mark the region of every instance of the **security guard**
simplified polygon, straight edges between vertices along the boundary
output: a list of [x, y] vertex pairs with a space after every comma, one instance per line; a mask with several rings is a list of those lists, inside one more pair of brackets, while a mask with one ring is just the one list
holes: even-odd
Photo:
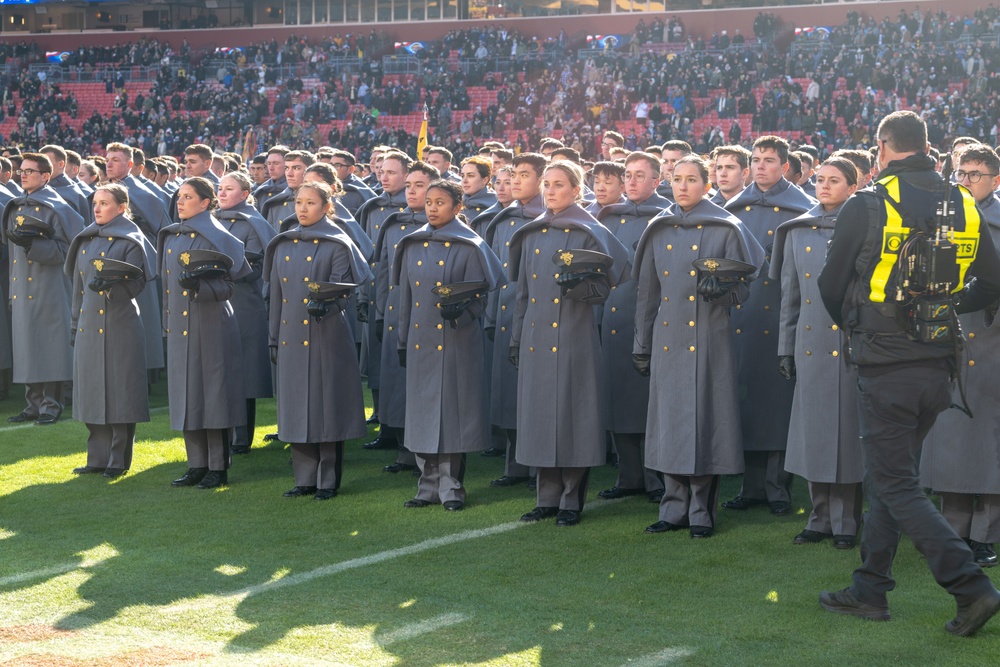
[[[946, 191], [944, 181], [935, 171], [935, 161], [927, 155], [927, 132], [925, 122], [913, 112], [899, 111], [884, 117], [877, 132], [881, 173], [876, 188], [853, 195], [839, 215], [819, 287], [825, 305], [833, 320], [848, 331], [850, 361], [858, 367], [859, 427], [871, 499], [862, 537], [862, 564], [854, 571], [852, 585], [838, 592], [822, 592], [819, 604], [828, 611], [874, 620], [889, 620], [887, 593], [894, 588], [891, 567], [903, 530], [926, 560], [937, 582], [957, 599], [957, 615], [944, 628], [959, 637], [973, 634], [1000, 610], [1000, 593], [973, 559], [973, 553], [922, 492], [917, 469], [922, 441], [939, 413], [950, 406], [952, 379], [955, 373], [955, 342], [922, 342], [908, 336], [904, 318], [896, 316], [901, 307], [896, 302], [900, 245], [892, 240], [905, 239], [913, 228], [927, 232], [935, 227], [935, 212]], [[964, 188], [954, 187], [949, 194], [955, 211], [952, 237], [959, 249], [956, 260], [961, 278], [977, 277], [962, 294], [958, 310], [975, 311], [1000, 296], [1000, 258], [989, 234], [980, 234], [976, 202]]]

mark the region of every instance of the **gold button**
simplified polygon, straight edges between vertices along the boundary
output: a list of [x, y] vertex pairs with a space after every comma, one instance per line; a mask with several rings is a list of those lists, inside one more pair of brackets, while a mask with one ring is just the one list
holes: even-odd
[[664, 346], [663, 351], [668, 351], [668, 347], [666, 346]]
[[188, 335], [188, 332], [186, 330], [182, 332], [183, 337]]
[[811, 300], [810, 299], [806, 299], [806, 304], [811, 304]]
[[529, 352], [533, 352], [534, 350], [534, 348], [533, 347], [529, 347]]
[[415, 350], [419, 350], [420, 348], [419, 344], [416, 344], [414, 347]]
[[[664, 271], [663, 274], [665, 277], [669, 276], [669, 271]], [[693, 276], [693, 273], [692, 274]]]
[[417, 264], [418, 266], [422, 266], [422, 261], [418, 261]]
[[764, 308], [765, 311], [769, 311], [770, 310], [770, 306], [769, 305], [765, 305]]
[[307, 341], [303, 341], [303, 346], [308, 346], [309, 344], [309, 342]]
[[839, 352], [835, 350], [835, 351], [832, 352], [832, 356], [836, 357], [839, 356]]
[[[508, 331], [507, 330], [506, 327], [501, 327], [501, 331], [504, 332]], [[440, 329], [440, 324], [439, 327]]]
[[532, 278], [535, 279], [537, 279], [537, 274], [532, 274]]
[[313, 258], [311, 257], [313, 256], [307, 256], [306, 260], [307, 262], [311, 262]]
[[[100, 315], [102, 315], [104, 314], [104, 310], [102, 309], [100, 309], [99, 312]], [[81, 311], [82, 312], [83, 312], [82, 308]]]
[[763, 286], [769, 286], [769, 282], [768, 280], [764, 280], [763, 284], [765, 285]]
[[[420, 286], [420, 282], [419, 281], [415, 281], [415, 286], [418, 287]], [[390, 291], [392, 289], [391, 285], [390, 287]]]
[[811, 351], [806, 351], [806, 355], [809, 356], [811, 356]]
[[388, 329], [388, 331], [392, 332], [394, 328], [391, 326], [389, 326]]
[[557, 352], [557, 347], [552, 347], [551, 350], [553, 353]]
[[287, 283], [288, 280], [287, 277], [282, 278], [283, 282]]
[[691, 277], [696, 276], [696, 272], [695, 270], [691, 270], [690, 273]]
[[695, 346], [690, 346], [689, 349], [690, 352], [694, 352], [695, 350]]
[[688, 297], [689, 299], [689, 301], [695, 301], [695, 296], [692, 295]]
[[[835, 324], [830, 328], [834, 331], [838, 331], [839, 329], [838, 325]], [[971, 337], [974, 337], [974, 334], [970, 334]]]
[[285, 259], [286, 263], [288, 261], [290, 261], [290, 256], [286, 256]]
[[691, 249], [696, 251], [697, 249], [698, 251], [698, 247], [696, 244], [691, 246]]
[[429, 242], [424, 241], [426, 242], [423, 243], [423, 247], [429, 247]]
[[501, 308], [502, 311], [506, 311], [507, 307], [506, 305], [502, 305]]
[[806, 250], [807, 253], [810, 253], [811, 251], [811, 247], [809, 246], [807, 246], [805, 250]]
[[975, 361], [973, 360], [969, 360], [968, 364], [970, 367], [975, 365]]
[[805, 278], [811, 278], [811, 274], [808, 272], [805, 273]]
[[810, 325], [806, 325], [805, 328], [808, 331], [812, 330]]
[[767, 236], [773, 236], [774, 232], [773, 230], [768, 230], [767, 234], [769, 235]]
[[[302, 300], [303, 304], [308, 304], [308, 298], [303, 298]], [[391, 306], [390, 309], [391, 311]]]
[[776, 206], [775, 205], [774, 210], [775, 212], [779, 212], [780, 211], [780, 207]]
[[304, 325], [308, 325], [308, 319], [304, 319], [303, 322]]
[[438, 264], [439, 266], [443, 266], [444, 265], [444, 261], [443, 260], [439, 260]]
[[765, 335], [769, 335], [769, 330], [764, 330], [763, 333]]
[[414, 329], [419, 328], [419, 323], [414, 323]]
[[[182, 311], [182, 316], [186, 316], [185, 317], [188, 315], [188, 311], [184, 310], [186, 311]], [[103, 311], [101, 311], [102, 313], [103, 315]]]
[[672, 244], [668, 244], [666, 247], [667, 251], [672, 250]]
[[443, 349], [442, 345], [438, 345], [437, 348], [438, 351], [441, 351]]
[[552, 328], [558, 328], [558, 324], [557, 322], [553, 322], [552, 324]]
[[540, 254], [540, 249], [535, 248], [537, 249], [535, 249], [535, 253], [536, 255]]
[[[188, 292], [189, 291], [185, 290], [182, 292], [182, 296], [188, 296]], [[103, 292], [102, 293], [103, 295]]]
[[445, 244], [444, 244], [446, 248], [450, 248], [451, 244], [450, 242], [445, 242]]
[[534, 298], [532, 298], [531, 301], [532, 303], [536, 303], [536, 299]]
[[669, 300], [670, 299], [666, 296], [664, 296], [663, 299], [664, 302], [668, 302]]
[[689, 327], [693, 327], [695, 326], [695, 322], [693, 321], [689, 321]]
[[664, 321], [663, 324], [664, 327], [668, 326], [668, 322]]
[[612, 313], [615, 313], [616, 311], [616, 307], [612, 307], [611, 310]]
[[437, 329], [439, 329], [439, 330], [443, 328], [442, 324], [438, 323], [440, 324], [437, 324]]
[[103, 328], [100, 328], [99, 331], [100, 334], [103, 334], [104, 333]]
[[[970, 339], [974, 339], [975, 338], [975, 334], [974, 332], [970, 332], [968, 335], [968, 336]], [[836, 325], [833, 326], [836, 327]]]
[[415, 302], [415, 307], [419, 307], [420, 303], [419, 305], [419, 302]]
[[753, 208], [749, 205], [748, 204], [745, 208], [746, 211], [751, 211], [751, 208]]

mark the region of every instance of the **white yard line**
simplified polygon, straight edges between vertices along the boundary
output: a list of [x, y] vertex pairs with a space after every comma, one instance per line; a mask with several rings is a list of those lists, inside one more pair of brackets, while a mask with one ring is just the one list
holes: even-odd
[[657, 653], [630, 660], [620, 667], [663, 667], [674, 663], [682, 659], [693, 655], [694, 651], [690, 649], [679, 647], [665, 649]]
[[466, 615], [457, 613], [444, 614], [422, 621], [406, 625], [396, 630], [374, 637], [375, 643], [382, 647], [386, 647], [396, 642], [407, 641], [419, 636], [461, 623], [470, 619]]

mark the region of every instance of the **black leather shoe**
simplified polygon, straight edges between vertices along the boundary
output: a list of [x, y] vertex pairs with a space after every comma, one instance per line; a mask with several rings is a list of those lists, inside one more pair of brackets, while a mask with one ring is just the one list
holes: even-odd
[[383, 471], [395, 474], [399, 472], [404, 471], [417, 470], [416, 466], [408, 464], [394, 463], [383, 467]]
[[33, 421], [39, 418], [37, 415], [31, 415], [23, 411], [20, 414], [10, 417], [6, 420], [10, 423], [24, 423], [29, 421]]
[[479, 453], [483, 457], [492, 458], [505, 457], [506, 453], [503, 449], [495, 448], [496, 447], [491, 447]]
[[600, 491], [597, 495], [603, 499], [614, 499], [638, 495], [645, 493], [644, 488], [633, 488], [629, 489], [613, 486], [612, 488]]
[[278, 441], [279, 437], [278, 433], [268, 433], [270, 434], [265, 434], [263, 438], [264, 442]]
[[798, 545], [819, 543], [825, 539], [832, 537], [832, 535], [818, 532], [813, 530], [805, 529], [793, 538], [793, 544]]
[[414, 498], [404, 502], [404, 508], [421, 508], [426, 507], [432, 504], [430, 501], [424, 499], [418, 498]]
[[41, 414], [34, 423], [37, 425], [50, 425], [55, 423], [58, 421], [58, 417], [54, 415], [48, 414]]
[[297, 486], [292, 489], [283, 493], [283, 497], [294, 498], [316, 494], [318, 488], [311, 486], [306, 487], [302, 486]]
[[338, 491], [335, 489], [319, 489], [315, 494], [315, 500], [319, 501], [332, 499], [338, 495]]
[[645, 532], [651, 534], [681, 530], [686, 527], [665, 521], [659, 521], [646, 527]]
[[249, 454], [251, 450], [250, 446], [237, 446], [231, 447], [231, 454], [236, 455], [242, 455]]
[[694, 539], [713, 537], [714, 531], [713, 527], [692, 525], [690, 528], [690, 537]]
[[858, 599], [848, 587], [839, 591], [833, 592], [824, 591], [820, 594], [819, 599], [820, 606], [825, 610], [835, 613], [850, 615], [869, 620], [882, 621], [891, 620], [891, 615], [887, 606], [877, 606], [866, 603]]
[[114, 479], [123, 476], [127, 473], [126, 469], [111, 468], [107, 468], [103, 473], [104, 478]]
[[738, 495], [731, 500], [722, 503], [722, 508], [743, 511], [750, 509], [750, 508], [764, 504], [765, 500], [746, 498]]
[[983, 568], [993, 567], [998, 564], [998, 557], [991, 544], [979, 542], [972, 540], [966, 540], [973, 552], [975, 562]]
[[556, 525], [562, 527], [567, 527], [579, 524], [581, 520], [581, 512], [574, 510], [560, 510], [557, 515], [556, 520]]
[[379, 419], [378, 419], [377, 415], [373, 413], [373, 415], [366, 420], [366, 425], [380, 425]]
[[73, 474], [82, 475], [103, 473], [105, 469], [97, 467], [87, 466], [77, 467], [72, 470]]
[[201, 482], [208, 472], [208, 468], [189, 468], [182, 477], [171, 482], [171, 485], [175, 487], [183, 487], [194, 486]]
[[966, 603], [959, 602], [956, 617], [947, 623], [945, 627], [946, 631], [957, 636], [970, 636], [976, 632], [1000, 610], [1000, 592], [991, 586], [992, 590]]
[[773, 515], [780, 516], [784, 516], [790, 514], [791, 510], [791, 503], [784, 501], [776, 501], [769, 503], [771, 512]]
[[664, 494], [664, 490], [660, 489], [655, 491], [649, 492], [647, 494], [649, 502], [652, 503], [659, 504], [662, 499]]
[[464, 502], [457, 500], [452, 500], [450, 501], [446, 501], [443, 505], [445, 510], [452, 512], [460, 511], [464, 509]]
[[849, 550], [854, 548], [856, 544], [856, 538], [852, 535], [835, 535], [833, 541], [833, 548], [841, 550]]
[[209, 471], [196, 486], [196, 488], [203, 489], [209, 489], [216, 488], [227, 485], [228, 481], [227, 471]]
[[500, 478], [496, 479], [490, 481], [490, 486], [497, 487], [508, 487], [515, 486], [528, 481], [529, 477], [513, 477], [504, 475]]
[[556, 516], [559, 512], [558, 507], [536, 507], [529, 512], [522, 515], [519, 520], [522, 522], [535, 522]]
[[368, 450], [377, 450], [396, 449], [398, 448], [398, 444], [396, 440], [388, 438], [384, 438], [379, 436], [371, 441], [362, 445], [363, 449]]

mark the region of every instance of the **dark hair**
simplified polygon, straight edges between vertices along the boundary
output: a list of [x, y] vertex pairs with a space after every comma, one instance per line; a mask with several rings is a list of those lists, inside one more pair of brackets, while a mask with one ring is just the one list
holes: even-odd
[[[451, 162], [453, 158], [453, 153], [449, 150], [443, 147], [435, 146], [429, 146], [424, 148], [424, 155], [430, 154], [434, 154], [441, 155], [445, 158], [447, 162]], [[417, 157], [423, 157], [422, 155]]]
[[[624, 166], [620, 163], [609, 161], [600, 161], [594, 164], [592, 171], [593, 176], [610, 176], [616, 178], [620, 181], [623, 181], [624, 173]], [[659, 172], [657, 166], [657, 175]]]
[[407, 170], [407, 174], [420, 172], [428, 176], [433, 181], [441, 178], [441, 172], [435, 167], [425, 162], [417, 160], [411, 163]]
[[790, 152], [787, 157], [787, 161], [789, 166], [786, 173], [786, 177], [790, 175], [797, 174], [801, 177], [802, 171], [802, 164], [800, 159], [794, 152]]
[[871, 156], [867, 151], [855, 149], [841, 149], [833, 153], [831, 157], [841, 158], [850, 161], [857, 169], [861, 174], [867, 174], [871, 171], [873, 164]]
[[513, 151], [505, 149], [491, 149], [491, 155], [495, 156], [502, 159], [507, 162], [511, 162], [514, 157]]
[[415, 161], [410, 156], [398, 150], [392, 149], [380, 155], [382, 162], [388, 159], [394, 159], [401, 163], [405, 171], [408, 171]]
[[289, 147], [282, 145], [276, 145], [267, 150], [267, 155], [277, 154], [283, 156], [291, 151]]
[[896, 111], [885, 116], [879, 124], [877, 134], [878, 139], [888, 144], [895, 153], [924, 153], [927, 149], [927, 127], [922, 118], [912, 111]]
[[530, 165], [538, 176], [540, 177], [548, 163], [548, 159], [540, 153], [530, 153], [522, 153], [515, 155], [512, 161], [512, 165], [516, 167], [522, 164], [526, 164]]
[[551, 154], [551, 158], [562, 157], [569, 161], [579, 165], [582, 160], [580, 153], [575, 148], [564, 146], [553, 150]]
[[492, 161], [487, 157], [477, 155], [463, 159], [460, 165], [464, 167], [467, 163], [473, 165], [481, 178], [487, 179], [492, 176]]
[[53, 169], [52, 164], [48, 156], [40, 153], [26, 152], [21, 155], [21, 162], [28, 160], [35, 162], [41, 173], [51, 174]]
[[624, 163], [625, 167], [633, 163], [643, 161], [647, 163], [651, 168], [655, 178], [658, 178], [660, 173], [660, 161], [656, 156], [645, 152], [635, 151], [626, 156]]
[[711, 156], [713, 160], [717, 160], [718, 156], [725, 155], [733, 157], [738, 163], [742, 169], [748, 169], [751, 153], [747, 149], [739, 145], [723, 145], [715, 148], [712, 152]]
[[693, 153], [693, 150], [691, 146], [688, 142], [681, 140], [671, 140], [664, 143], [661, 147], [661, 151], [666, 151], [670, 150], [683, 152], [686, 155]]
[[609, 130], [603, 133], [602, 139], [610, 139], [614, 140], [619, 147], [624, 146], [624, 138], [622, 134], [618, 132]]
[[979, 144], [979, 140], [969, 136], [960, 136], [953, 139], [951, 147], [952, 151], [960, 145]]
[[132, 157], [133, 163], [136, 165], [143, 166], [146, 161], [145, 155], [143, 150], [139, 148], [133, 148]]
[[191, 177], [184, 180], [180, 186], [187, 185], [192, 187], [198, 197], [202, 200], [208, 200], [209, 204], [208, 209], [211, 210], [218, 207], [218, 202], [214, 184], [206, 178], [202, 177]]
[[960, 152], [958, 158], [959, 165], [966, 162], [979, 162], [985, 165], [990, 172], [995, 174], [1000, 172], [1000, 158], [994, 150], [985, 144], [975, 144], [967, 147]]
[[348, 151], [336, 149], [332, 151], [332, 157], [341, 159], [345, 161], [348, 165], [352, 166], [356, 165], [356, 158], [354, 154]]
[[802, 164], [802, 168], [805, 169], [807, 162], [810, 169], [815, 163], [815, 159], [813, 155], [805, 151], [798, 150], [789, 153], [799, 159]]
[[819, 166], [820, 168], [828, 166], [834, 167], [841, 171], [849, 185], [854, 186], [858, 185], [859, 175], [859, 171], [854, 163], [846, 158], [836, 156], [832, 156]]
[[130, 201], [129, 194], [127, 188], [123, 185], [119, 183], [103, 183], [94, 188], [95, 192], [102, 191], [106, 191], [110, 193], [118, 205], [125, 204], [126, 208], [124, 215], [131, 218]]
[[285, 162], [294, 161], [298, 161], [303, 163], [307, 167], [316, 163], [316, 158], [314, 154], [308, 151], [302, 150], [295, 151], [290, 151], [284, 155]]
[[539, 145], [539, 152], [549, 149], [553, 149], [561, 147], [565, 145], [563, 142], [557, 139], [548, 137], [542, 139]]
[[266, 159], [267, 155], [262, 153], [253, 157], [250, 164], [258, 164], [262, 165], [266, 163]]
[[206, 161], [211, 161], [214, 156], [214, 151], [208, 146], [204, 144], [193, 144], [184, 149], [184, 155], [196, 155]]
[[297, 195], [302, 189], [312, 189], [319, 193], [322, 200], [325, 205], [329, 205], [333, 201], [334, 195], [333, 189], [327, 183], [320, 181], [305, 181], [297, 187], [295, 191]]
[[305, 171], [306, 174], [313, 173], [318, 174], [322, 180], [330, 186], [335, 196], [343, 191], [343, 186], [333, 167], [326, 163], [318, 162], [308, 167]]
[[694, 154], [690, 154], [683, 157], [675, 163], [673, 173], [677, 174], [677, 168], [683, 164], [693, 164], [697, 167], [703, 183], [709, 183], [709, 172], [707, 162], [699, 156]]
[[658, 145], [652, 145], [654, 146], [648, 146], [642, 151], [648, 153], [658, 156], [662, 156], [662, 147]]
[[775, 135], [765, 135], [758, 138], [753, 144], [753, 150], [761, 149], [762, 150], [773, 150], [777, 152], [781, 164], [785, 164], [788, 160], [789, 146], [788, 142], [784, 139]]
[[42, 147], [38, 152], [45, 154], [50, 154], [59, 160], [65, 162], [67, 156], [66, 151], [63, 147], [56, 145], [50, 144]]
[[819, 151], [817, 147], [813, 145], [809, 144], [804, 144], [799, 146], [798, 151], [806, 153], [810, 155], [813, 159], [813, 165], [817, 162], [819, 158]]
[[105, 149], [105, 154], [112, 152], [119, 152], [125, 155], [128, 161], [132, 161], [133, 152], [133, 148], [123, 143], [118, 142], [108, 143]]
[[463, 200], [463, 192], [461, 188], [458, 184], [448, 180], [440, 178], [431, 182], [427, 189], [428, 194], [433, 189], [437, 189], [442, 190], [447, 193], [455, 205], [461, 205]]
[[66, 149], [66, 153], [67, 155], [66, 159], [67, 163], [76, 166], [80, 166], [81, 162], [81, 158], [80, 154], [75, 151]]

